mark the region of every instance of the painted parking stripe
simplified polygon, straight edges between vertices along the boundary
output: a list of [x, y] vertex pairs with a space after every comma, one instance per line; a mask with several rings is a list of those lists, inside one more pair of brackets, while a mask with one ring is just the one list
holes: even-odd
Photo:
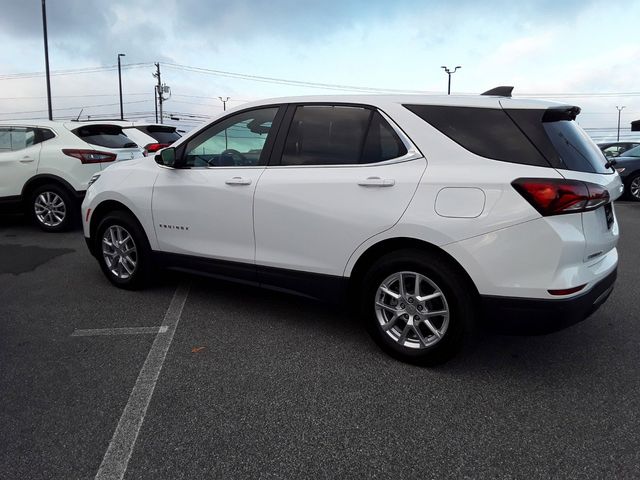
[[158, 378], [181, 316], [189, 290], [189, 285], [180, 285], [176, 290], [164, 318], [163, 325], [168, 328], [164, 334], [158, 332], [135, 384], [95, 478], [97, 480], [121, 480], [124, 476], [138, 435], [140, 430]]
[[77, 329], [70, 335], [75, 337], [82, 336], [91, 336], [114, 335], [126, 335], [149, 334], [167, 333], [168, 329], [164, 324], [163, 326], [143, 327], [131, 327], [115, 328], [93, 329]]

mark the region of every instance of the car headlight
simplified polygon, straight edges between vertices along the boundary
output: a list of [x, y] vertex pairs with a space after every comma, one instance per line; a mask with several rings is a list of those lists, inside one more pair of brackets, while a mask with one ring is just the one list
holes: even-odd
[[619, 173], [621, 173], [625, 171], [625, 167], [619, 167], [621, 168], [616, 168], [616, 171]]
[[87, 189], [93, 184], [100, 178], [100, 174], [94, 174], [90, 179], [87, 186]]

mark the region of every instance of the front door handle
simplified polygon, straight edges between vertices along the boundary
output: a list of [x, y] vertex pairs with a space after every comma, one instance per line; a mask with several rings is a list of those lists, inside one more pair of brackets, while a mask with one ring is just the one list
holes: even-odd
[[228, 185], [250, 185], [251, 183], [251, 179], [246, 178], [242, 177], [233, 177], [229, 179], [224, 182]]
[[28, 156], [24, 156], [20, 161], [22, 163], [30, 163], [34, 161], [35, 160], [31, 157], [27, 155]]
[[366, 187], [390, 187], [396, 184], [394, 179], [385, 179], [378, 177], [369, 177], [365, 179], [358, 182], [358, 185]]

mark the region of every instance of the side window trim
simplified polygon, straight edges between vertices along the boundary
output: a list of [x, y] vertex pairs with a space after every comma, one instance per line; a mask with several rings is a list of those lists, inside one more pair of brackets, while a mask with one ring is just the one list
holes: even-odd
[[[287, 105], [271, 155], [267, 164], [267, 168], [337, 168], [370, 167], [398, 163], [415, 160], [424, 157], [417, 147], [400, 127], [382, 110], [378, 107], [373, 105], [363, 104], [333, 102], [315, 102], [311, 103], [291, 103]], [[373, 113], [378, 112], [398, 136], [408, 152], [400, 157], [394, 158], [375, 163], [366, 163], [323, 165], [282, 165], [282, 159], [286, 142], [296, 109], [298, 106], [346, 106], [362, 108], [372, 111], [369, 120], [369, 128], [373, 118]], [[367, 135], [365, 133], [364, 143]]]
[[257, 165], [235, 166], [226, 166], [178, 167], [186, 169], [218, 169], [241, 168], [260, 168], [264, 167], [268, 164], [271, 157], [275, 141], [280, 131], [285, 111], [287, 106], [283, 104], [271, 104], [267, 105], [262, 105], [232, 112], [220, 118], [213, 123], [207, 125], [188, 137], [176, 147], [176, 158], [180, 159], [180, 164], [184, 164], [188, 145], [202, 134], [217, 126], [217, 125], [236, 115], [262, 109], [277, 108], [278, 110], [275, 116], [269, 133], [261, 153], [260, 159]]

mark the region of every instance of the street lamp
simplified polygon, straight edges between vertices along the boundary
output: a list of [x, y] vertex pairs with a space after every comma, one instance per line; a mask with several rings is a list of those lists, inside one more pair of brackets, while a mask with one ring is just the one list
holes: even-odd
[[447, 94], [450, 95], [451, 89], [451, 75], [457, 71], [457, 70], [462, 68], [461, 66], [457, 66], [452, 70], [445, 66], [441, 66], [441, 68], [445, 70], [445, 71], [448, 75], [448, 85]]
[[47, 23], [46, 16], [46, 0], [41, 0], [42, 14], [43, 29], [44, 47], [45, 58], [46, 80], [47, 98], [48, 108], [48, 116], [49, 120], [53, 120], [52, 113], [52, 104], [51, 95], [50, 74], [49, 62], [48, 45]]
[[121, 69], [121, 57], [127, 56], [123, 53], [119, 53], [117, 56], [118, 64], [118, 68], [119, 90], [120, 112], [120, 116], [121, 120], [124, 120], [123, 111], [123, 103], [122, 90]]
[[226, 104], [228, 100], [229, 102], [230, 97], [225, 97], [219, 96], [218, 98], [220, 99], [223, 104], [223, 111], [226, 111]]
[[617, 140], [619, 143], [620, 133], [620, 127], [621, 115], [621, 111], [627, 106], [620, 106], [622, 107], [616, 106], [616, 108], [618, 111], [618, 115], [617, 134]]

